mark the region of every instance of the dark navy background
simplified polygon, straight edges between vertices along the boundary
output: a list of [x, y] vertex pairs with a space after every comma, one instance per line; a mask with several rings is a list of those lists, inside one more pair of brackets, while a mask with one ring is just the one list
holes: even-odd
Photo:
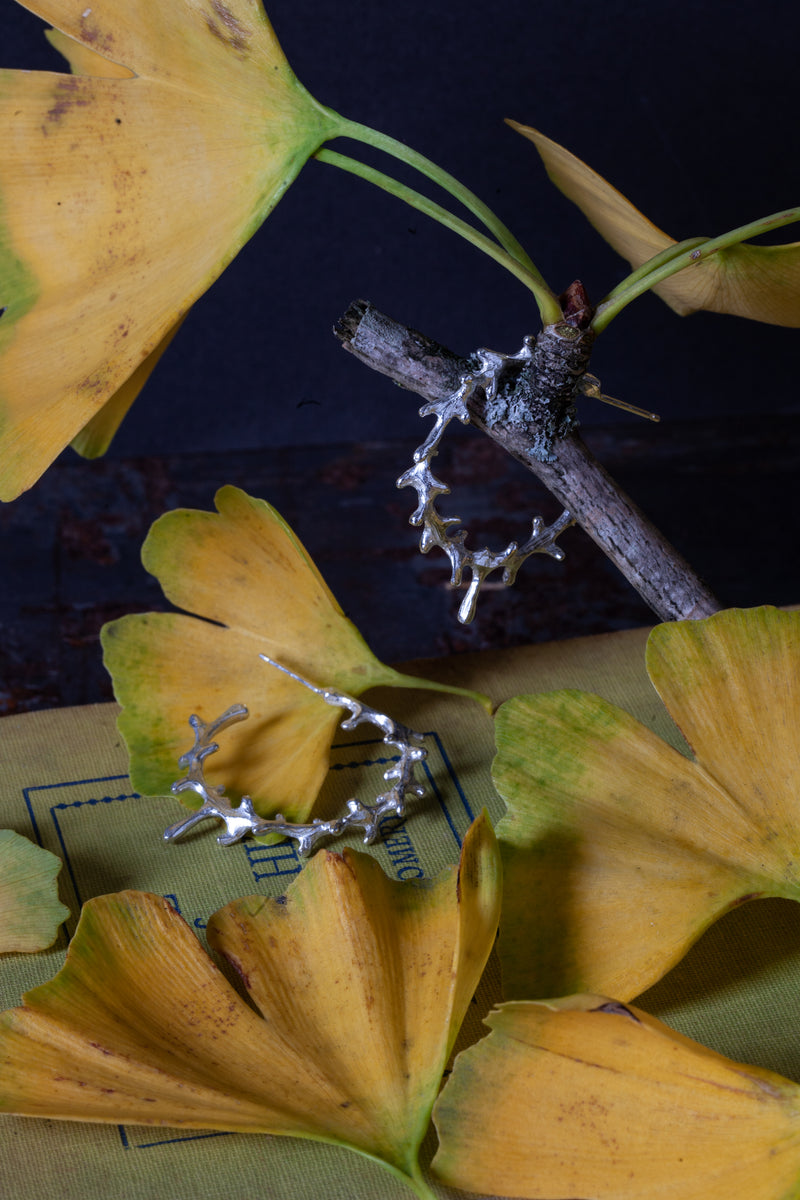
[[[398, 137], [447, 168], [488, 202], [513, 229], [556, 290], [579, 276], [597, 300], [626, 273], [626, 267], [547, 180], [533, 147], [502, 123], [505, 116], [535, 125], [589, 161], [666, 231], [677, 237], [714, 234], [800, 200], [797, 112], [797, 6], [787, 1], [757, 6], [632, 0], [558, 5], [507, 0], [499, 5], [392, 0], [392, 4], [324, 3], [319, 0], [273, 0], [269, 14], [294, 70], [314, 95], [342, 113]], [[415, 436], [416, 403], [345, 356], [329, 330], [350, 301], [361, 296], [464, 354], [480, 344], [513, 351], [538, 320], [528, 291], [460, 239], [360, 180], [312, 160], [250, 245], [196, 308], [127, 419], [110, 453], [121, 456]], [[606, 391], [675, 418], [798, 411], [794, 332], [706, 314], [680, 319], [649, 295], [626, 310], [600, 339], [594, 361]], [[60, 69], [60, 60], [41, 38], [41, 22], [10, 0], [0, 0], [0, 62], [5, 66]], [[587, 423], [613, 421], [613, 410], [586, 402], [582, 416]], [[361, 154], [355, 143], [341, 141], [333, 147]]]

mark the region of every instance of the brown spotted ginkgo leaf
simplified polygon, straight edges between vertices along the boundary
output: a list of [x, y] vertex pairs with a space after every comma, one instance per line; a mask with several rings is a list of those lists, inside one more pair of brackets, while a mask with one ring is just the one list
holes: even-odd
[[83, 454], [100, 454], [191, 305], [211, 284], [260, 225], [307, 160], [337, 129], [337, 117], [314, 100], [291, 72], [259, 0], [92, 1], [30, 0], [23, 5], [56, 28], [50, 40], [67, 58], [74, 73], [0, 70], [0, 498], [9, 500], [30, 486], [70, 440]]
[[800, 1194], [800, 1086], [761, 1068], [736, 1063], [678, 1034], [644, 1012], [600, 996], [582, 995], [549, 1002], [515, 1002], [503, 1005], [486, 1019], [492, 1034], [460, 1055], [433, 1113], [441, 1142], [432, 1168], [445, 1183], [472, 1191], [541, 1200], [726, 1200], [790, 1200]]
[[51, 982], [25, 995], [23, 1006], [0, 1016], [0, 1112], [68, 1120], [153, 1124], [297, 1136], [343, 1145], [380, 1162], [423, 1197], [431, 1198], [416, 1159], [448, 1057], [494, 941], [500, 902], [500, 863], [493, 831], [484, 813], [465, 835], [460, 863], [435, 878], [404, 883], [386, 878], [374, 858], [355, 852], [319, 852], [278, 900], [256, 895], [225, 906], [208, 924], [209, 943], [233, 963], [259, 1012], [243, 1000], [205, 954], [195, 935], [167, 900], [146, 893], [122, 892], [86, 903], [64, 967]]

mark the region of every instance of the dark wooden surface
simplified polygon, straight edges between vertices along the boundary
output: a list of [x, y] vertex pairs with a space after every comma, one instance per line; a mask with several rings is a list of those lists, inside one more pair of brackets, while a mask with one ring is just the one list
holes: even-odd
[[[460, 595], [450, 588], [443, 554], [418, 555], [417, 534], [406, 522], [415, 502], [412, 490], [396, 491], [394, 481], [410, 463], [415, 441], [392, 442], [84, 462], [73, 456], [61, 459], [29, 494], [0, 510], [0, 543], [4, 567], [0, 592], [0, 711], [7, 713], [111, 699], [111, 689], [100, 659], [98, 632], [103, 623], [126, 612], [167, 608], [156, 582], [140, 567], [139, 550], [150, 523], [166, 509], [182, 506], [212, 509], [215, 488], [231, 482], [275, 504], [304, 541], [342, 605], [381, 659], [394, 661], [619, 630], [653, 622], [650, 611], [584, 534], [573, 528], [561, 540], [568, 557], [561, 565], [542, 556], [526, 563], [513, 590], [493, 587], [482, 595], [474, 624], [463, 628], [455, 619]], [[800, 602], [798, 467], [800, 463], [800, 416], [649, 425], [639, 422], [587, 430], [585, 439], [597, 456], [706, 580], [725, 606]], [[461, 516], [472, 534], [471, 545], [499, 546], [527, 534], [533, 514], [552, 520], [559, 508], [540, 484], [484, 436], [467, 429], [446, 441], [436, 466], [455, 494], [440, 501], [440, 512]]]

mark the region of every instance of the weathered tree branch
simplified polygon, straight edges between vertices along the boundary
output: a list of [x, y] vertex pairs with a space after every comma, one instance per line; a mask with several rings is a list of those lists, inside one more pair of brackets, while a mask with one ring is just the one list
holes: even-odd
[[[521, 422], [513, 404], [506, 404], [504, 414], [488, 408], [484, 392], [479, 389], [468, 402], [472, 421], [522, 464], [535, 473], [630, 582], [661, 620], [705, 617], [718, 610], [721, 605], [688, 564], [609, 475], [574, 431], [547, 440], [547, 456], [541, 457], [542, 430], [531, 426], [530, 406], [526, 407], [527, 419]], [[347, 350], [373, 369], [429, 400], [439, 400], [455, 391], [471, 364], [428, 337], [391, 319], [363, 300], [352, 304], [333, 330]], [[548, 332], [561, 330], [567, 342], [579, 336], [577, 329], [567, 333], [561, 326], [552, 326]], [[530, 395], [531, 379], [519, 381]]]

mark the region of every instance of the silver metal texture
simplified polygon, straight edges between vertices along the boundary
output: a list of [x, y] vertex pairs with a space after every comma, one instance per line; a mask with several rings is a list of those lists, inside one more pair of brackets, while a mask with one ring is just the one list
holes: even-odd
[[297, 841], [300, 854], [308, 854], [323, 838], [334, 838], [351, 829], [362, 827], [364, 844], [371, 844], [381, 835], [381, 820], [389, 816], [404, 817], [406, 796], [421, 797], [425, 789], [414, 780], [415, 766], [428, 756], [421, 744], [422, 736], [358, 700], [334, 689], [318, 687], [262, 653], [261, 658], [322, 698], [329, 705], [349, 709], [351, 715], [341, 720], [341, 728], [349, 730], [366, 723], [374, 725], [383, 732], [383, 743], [399, 751], [398, 759], [384, 772], [384, 780], [392, 784], [388, 791], [379, 795], [373, 805], [366, 805], [357, 799], [348, 800], [346, 814], [333, 821], [314, 820], [305, 824], [287, 822], [280, 813], [272, 819], [261, 818], [254, 810], [251, 798], [245, 795], [237, 808], [228, 805], [223, 786], [208, 785], [204, 776], [204, 760], [219, 749], [214, 737], [223, 729], [246, 718], [249, 714], [243, 705], [234, 705], [214, 721], [206, 724], [193, 714], [188, 720], [195, 733], [195, 745], [179, 759], [179, 766], [186, 768], [186, 775], [172, 785], [172, 792], [195, 791], [203, 801], [201, 807], [184, 820], [168, 828], [163, 835], [165, 840], [174, 841], [200, 822], [213, 818], [222, 820], [226, 831], [216, 838], [221, 845], [230, 845], [246, 837], [276, 834]]
[[488, 575], [495, 570], [502, 570], [502, 585], [512, 585], [522, 563], [533, 554], [544, 553], [561, 562], [565, 553], [556, 543], [557, 537], [575, 521], [566, 509], [550, 527], [538, 516], [533, 519], [531, 536], [521, 545], [512, 540], [503, 551], [493, 552], [487, 548], [473, 551], [466, 548], [467, 533], [459, 517], [441, 517], [435, 509], [437, 497], [450, 494], [450, 489], [434, 475], [431, 466], [446, 427], [455, 418], [465, 424], [470, 420], [467, 401], [476, 389], [483, 388], [489, 403], [495, 400], [508, 364], [530, 361], [536, 340], [527, 336], [519, 352], [513, 356], [482, 348], [477, 351], [478, 369], [462, 375], [458, 389], [445, 398], [425, 404], [419, 411], [420, 416], [434, 416], [436, 422], [427, 437], [414, 453], [414, 465], [395, 481], [398, 488], [415, 487], [419, 504], [409, 520], [410, 524], [423, 527], [419, 545], [422, 553], [426, 553], [435, 545], [447, 554], [451, 567], [451, 585], [460, 586], [465, 570], [471, 574], [458, 615], [459, 622], [467, 624], [474, 618], [479, 592]]

